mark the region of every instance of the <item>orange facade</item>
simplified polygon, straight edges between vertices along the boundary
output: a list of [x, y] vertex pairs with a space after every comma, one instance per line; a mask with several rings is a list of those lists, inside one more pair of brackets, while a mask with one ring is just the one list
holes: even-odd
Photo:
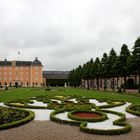
[[16, 84], [22, 86], [42, 86], [42, 67], [43, 67], [40, 61], [37, 58], [33, 61], [8, 61], [5, 59], [4, 61], [0, 61], [0, 86], [14, 86]]

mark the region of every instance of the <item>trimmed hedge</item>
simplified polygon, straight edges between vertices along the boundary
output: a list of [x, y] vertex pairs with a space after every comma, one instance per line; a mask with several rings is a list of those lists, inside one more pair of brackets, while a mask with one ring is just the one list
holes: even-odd
[[109, 100], [110, 104], [106, 105], [98, 106], [99, 109], [108, 108], [110, 108], [120, 106], [126, 104], [126, 102], [124, 101], [116, 100], [121, 102], [118, 104], [114, 104], [112, 103], [116, 101], [114, 100], [110, 102]]
[[[104, 113], [97, 111], [83, 110], [76, 110], [78, 111], [73, 111], [68, 113], [68, 118], [79, 121], [83, 121], [94, 122], [99, 122], [103, 121], [107, 119], [107, 115]], [[75, 113], [82, 113], [80, 112], [89, 113], [94, 113], [98, 115], [102, 115], [100, 117], [96, 118], [84, 118], [72, 115]]]
[[5, 105], [13, 107], [24, 108], [37, 109], [49, 109], [47, 107], [39, 106], [33, 106], [25, 104], [23, 106], [11, 103], [4, 103]]
[[[25, 112], [29, 114], [28, 116], [23, 119], [17, 121], [13, 121], [13, 122], [1, 125], [0, 126], [0, 130], [11, 128], [19, 126], [28, 122], [34, 119], [34, 116], [35, 118], [34, 112], [27, 110], [25, 110], [17, 108], [13, 110], [17, 110]], [[12, 107], [12, 109], [13, 109], [13, 108]]]
[[137, 112], [136, 107], [139, 107], [140, 109], [140, 105], [131, 105], [127, 107], [126, 110], [127, 112], [140, 117], [140, 111], [138, 111]]
[[104, 130], [98, 129], [92, 129], [85, 127], [87, 126], [87, 122], [85, 122], [81, 123], [80, 128], [81, 131], [92, 134], [101, 135], [118, 135], [127, 133], [131, 131], [132, 127], [130, 124], [124, 122], [125, 120], [126, 119], [124, 114], [122, 113], [117, 112], [113, 111], [105, 110], [99, 110], [107, 113], [110, 113], [115, 114], [120, 116], [121, 118], [118, 119], [113, 122], [114, 125], [122, 126], [125, 128], [117, 129]]
[[58, 119], [55, 115], [60, 113], [64, 113], [66, 111], [63, 109], [59, 109], [61, 110], [56, 110], [52, 112], [51, 112], [50, 116], [50, 120], [51, 120], [58, 123], [63, 124], [67, 124], [79, 126], [81, 123], [80, 121], [76, 121], [70, 120], [72, 121], [67, 120], [63, 120], [59, 118]]

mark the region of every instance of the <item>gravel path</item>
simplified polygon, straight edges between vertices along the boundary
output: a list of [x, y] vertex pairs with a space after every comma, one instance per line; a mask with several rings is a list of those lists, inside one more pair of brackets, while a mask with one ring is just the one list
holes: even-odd
[[32, 121], [24, 125], [20, 126], [19, 127], [6, 130], [1, 130], [0, 133], [0, 140], [129, 140], [140, 140], [140, 118], [131, 118], [133, 119], [128, 119], [128, 121], [133, 127], [132, 132], [131, 132], [127, 134], [116, 136], [103, 136], [88, 134], [80, 131], [79, 128], [80, 127], [66, 125], [62, 125], [51, 121]]

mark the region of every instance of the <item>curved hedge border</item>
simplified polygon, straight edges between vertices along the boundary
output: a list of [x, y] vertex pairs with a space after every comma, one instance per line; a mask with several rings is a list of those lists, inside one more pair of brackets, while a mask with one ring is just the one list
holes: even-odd
[[50, 116], [50, 120], [51, 120], [58, 123], [63, 124], [67, 124], [79, 126], [81, 123], [80, 121], [76, 121], [70, 120], [72, 121], [68, 120], [63, 120], [59, 118], [58, 118], [54, 115], [60, 114], [58, 113], [63, 113], [66, 111], [63, 109], [59, 109], [61, 110], [56, 110], [52, 112], [51, 112]]
[[114, 125], [122, 126], [125, 128], [117, 129], [104, 130], [96, 129], [92, 129], [85, 127], [87, 126], [87, 122], [85, 122], [81, 123], [80, 128], [81, 131], [92, 134], [103, 135], [118, 135], [127, 133], [131, 131], [132, 127], [130, 124], [124, 122], [126, 119], [125, 115], [122, 113], [117, 112], [113, 111], [105, 110], [99, 110], [107, 113], [110, 113], [115, 114], [120, 116], [121, 118], [118, 119], [113, 122]]
[[39, 106], [33, 106], [26, 104], [23, 105], [23, 106], [19, 104], [20, 105], [15, 104], [11, 102], [12, 103], [3, 103], [6, 105], [12, 107], [24, 108], [37, 109], [49, 109], [47, 107]]
[[[124, 101], [116, 100], [111, 100], [112, 103], [111, 103], [107, 105], [98, 106], [99, 109], [108, 108], [116, 107], [121, 106], [127, 103]], [[116, 101], [120, 101], [120, 103], [118, 104], [113, 104], [113, 101], [115, 102]]]
[[[107, 119], [107, 115], [104, 113], [97, 111], [83, 110], [77, 110], [75, 111], [69, 112], [68, 114], [68, 118], [72, 119], [73, 120], [82, 121], [95, 122], [99, 122], [103, 121]], [[81, 113], [79, 112], [90, 113], [94, 113], [98, 115], [101, 115], [101, 117], [97, 118], [83, 118], [72, 115], [75, 113]]]
[[[11, 128], [19, 126], [28, 122], [34, 119], [35, 115], [34, 116], [34, 112], [27, 110], [25, 110], [17, 108], [14, 110], [18, 110], [23, 111], [28, 113], [29, 115], [23, 119], [17, 121], [13, 121], [13, 122], [1, 125], [0, 126], [0, 130]], [[13, 109], [13, 108], [12, 107], [12, 109]]]
[[26, 103], [22, 105], [18, 104], [20, 105], [16, 104], [14, 104], [14, 102], [10, 102], [6, 103], [3, 103], [6, 105], [12, 107], [24, 108], [35, 109], [57, 109], [62, 107], [64, 105], [62, 104], [54, 105], [52, 104], [53, 102], [48, 103], [48, 106], [44, 107], [46, 106], [35, 106], [29, 105]]
[[132, 108], [136, 107], [140, 107], [140, 105], [131, 105], [129, 106], [125, 109], [127, 112], [140, 117], [140, 111], [137, 111]]

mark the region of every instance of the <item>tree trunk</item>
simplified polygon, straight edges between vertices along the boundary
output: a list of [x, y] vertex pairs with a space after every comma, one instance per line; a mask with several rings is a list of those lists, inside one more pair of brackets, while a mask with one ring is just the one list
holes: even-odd
[[119, 78], [117, 76], [117, 90], [119, 88], [118, 84]]
[[107, 83], [107, 79], [104, 79], [104, 90], [106, 93]]
[[89, 91], [89, 80], [87, 80], [87, 88]]
[[140, 93], [140, 67], [139, 70], [139, 88], [138, 93]]
[[125, 92], [126, 88], [126, 76], [124, 76], [124, 81], [123, 92]]
[[113, 81], [112, 85], [113, 83], [112, 88], [114, 92], [114, 75], [113, 77]]
[[137, 83], [137, 73], [135, 76], [135, 81], [134, 85], [138, 84]]
[[99, 79], [97, 77], [97, 90], [99, 90]]
[[92, 80], [92, 91], [94, 88], [94, 80]]

